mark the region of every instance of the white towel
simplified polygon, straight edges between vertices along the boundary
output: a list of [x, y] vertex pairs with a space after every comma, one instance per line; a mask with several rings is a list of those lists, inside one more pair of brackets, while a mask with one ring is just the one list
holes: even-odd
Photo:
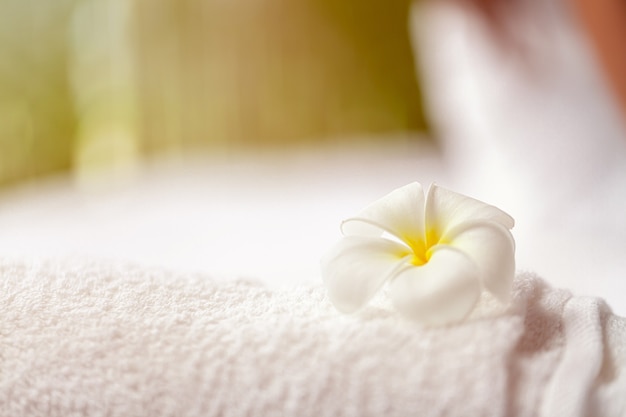
[[175, 274], [125, 265], [81, 262], [23, 262], [0, 260], [0, 416], [308, 416], [626, 416], [626, 319], [614, 315], [602, 300], [573, 296], [567, 291], [553, 289], [532, 274], [517, 275], [513, 305], [500, 313], [485, 302], [469, 320], [459, 325], [428, 329], [407, 321], [383, 303], [375, 303], [354, 315], [340, 315], [329, 303], [322, 287], [300, 287], [275, 291], [250, 282], [219, 282], [204, 276]]

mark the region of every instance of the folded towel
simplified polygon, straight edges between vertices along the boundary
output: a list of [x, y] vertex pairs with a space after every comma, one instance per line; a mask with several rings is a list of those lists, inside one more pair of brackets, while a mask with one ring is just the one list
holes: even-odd
[[626, 416], [626, 319], [615, 316], [601, 299], [573, 297], [568, 291], [553, 289], [531, 273], [516, 276], [513, 305], [500, 311], [485, 300], [465, 323], [439, 328], [424, 328], [401, 317], [381, 299], [354, 315], [341, 315], [331, 306], [322, 287], [298, 287], [273, 291], [253, 282], [220, 282], [201, 275], [177, 274], [125, 265], [81, 262], [0, 262], [0, 416], [14, 416], [445, 416]]

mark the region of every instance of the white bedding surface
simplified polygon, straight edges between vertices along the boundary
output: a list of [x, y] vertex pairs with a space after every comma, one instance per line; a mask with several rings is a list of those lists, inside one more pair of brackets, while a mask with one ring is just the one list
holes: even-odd
[[[202, 272], [223, 280], [241, 277], [258, 280], [272, 287], [320, 283], [319, 258], [340, 237], [339, 222], [391, 190], [415, 180], [427, 184], [433, 180], [461, 193], [459, 174], [431, 149], [411, 140], [388, 138], [377, 145], [323, 148], [276, 153], [197, 157], [193, 160], [161, 162], [138, 167], [135, 174], [117, 182], [101, 181], [85, 186], [69, 178], [16, 188], [0, 195], [0, 253], [5, 257], [22, 259], [49, 258], [98, 259], [128, 261], [147, 266], [161, 266], [180, 272]], [[538, 220], [525, 214], [532, 209], [525, 205], [508, 206], [495, 195], [487, 201], [509, 212], [516, 220], [517, 262], [519, 270], [536, 271], [555, 287], [571, 289], [575, 294], [597, 296], [605, 299], [617, 314], [626, 315], [626, 237], [610, 216], [597, 216], [594, 205], [588, 203], [584, 229], [578, 219], [565, 216]], [[542, 204], [539, 195], [527, 205]]]
[[0, 254], [18, 257], [69, 257], [126, 260], [146, 265], [163, 266], [179, 271], [200, 271], [220, 277], [242, 277], [258, 279], [271, 285], [319, 283], [319, 260], [323, 252], [338, 239], [340, 221], [392, 189], [417, 179], [433, 182], [440, 163], [433, 155], [431, 149], [408, 139], [387, 137], [377, 146], [306, 149], [278, 152], [205, 155], [143, 164], [123, 177], [110, 178], [107, 172], [99, 178], [85, 181], [64, 177], [45, 183], [16, 188], [0, 195]]

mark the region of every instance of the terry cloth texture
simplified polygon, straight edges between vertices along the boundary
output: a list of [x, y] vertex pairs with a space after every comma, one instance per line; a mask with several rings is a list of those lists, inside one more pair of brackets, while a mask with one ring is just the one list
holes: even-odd
[[553, 289], [532, 274], [521, 274], [516, 277], [513, 306], [504, 311], [491, 310], [487, 301], [465, 323], [441, 328], [423, 328], [402, 318], [383, 302], [375, 303], [354, 315], [341, 315], [330, 304], [322, 287], [272, 290], [250, 282], [219, 282], [200, 275], [183, 275], [122, 265], [95, 263], [25, 263], [0, 260], [0, 416], [26, 416], [372, 416], [626, 416], [626, 319], [615, 316], [601, 299], [573, 296], [567, 291]]

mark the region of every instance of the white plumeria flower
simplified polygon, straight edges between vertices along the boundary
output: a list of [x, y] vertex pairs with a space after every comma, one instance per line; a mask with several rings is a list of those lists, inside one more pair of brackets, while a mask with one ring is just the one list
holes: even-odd
[[476, 304], [482, 290], [486, 290], [503, 303], [508, 303], [515, 269], [515, 243], [509, 230], [515, 225], [512, 217], [497, 208], [472, 198], [455, 193], [433, 184], [425, 199], [423, 187], [418, 183], [412, 183], [398, 189], [372, 204], [357, 215], [344, 221], [340, 227], [344, 236], [322, 260], [322, 273], [331, 302], [342, 312], [350, 313], [362, 307], [388, 282], [391, 300], [398, 310], [409, 318], [428, 325], [439, 325], [456, 322], [465, 318]]

